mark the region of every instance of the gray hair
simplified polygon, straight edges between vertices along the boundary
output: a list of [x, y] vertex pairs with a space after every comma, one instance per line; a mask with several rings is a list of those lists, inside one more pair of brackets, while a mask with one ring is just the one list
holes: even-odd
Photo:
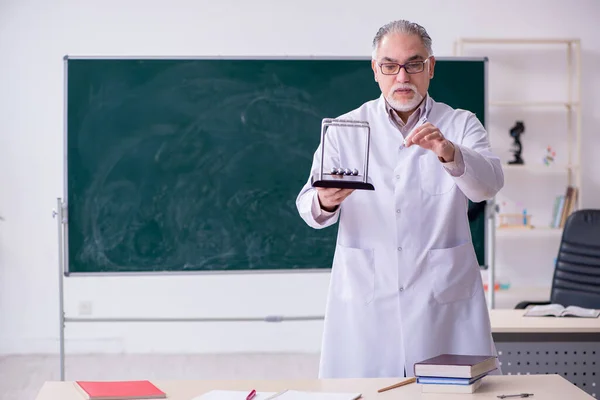
[[374, 38], [372, 45], [373, 49], [372, 53], [372, 57], [375, 61], [377, 51], [383, 38], [389, 34], [397, 33], [413, 35], [419, 36], [428, 53], [429, 56], [433, 55], [432, 48], [432, 40], [425, 28], [418, 24], [405, 20], [397, 20], [388, 23], [380, 28]]

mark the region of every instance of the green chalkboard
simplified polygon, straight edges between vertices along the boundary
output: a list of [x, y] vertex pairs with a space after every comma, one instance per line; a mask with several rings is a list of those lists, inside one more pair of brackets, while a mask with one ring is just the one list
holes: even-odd
[[[295, 205], [296, 196], [306, 180], [314, 152], [319, 143], [321, 118], [338, 116], [380, 95], [368, 59], [203, 59], [103, 58], [65, 57], [66, 79], [66, 199], [68, 214], [66, 249], [66, 273], [244, 271], [329, 269], [332, 261], [337, 226], [317, 231], [308, 227], [298, 215]], [[429, 93], [437, 100], [473, 111], [485, 124], [485, 60], [444, 59], [438, 61]], [[481, 266], [484, 259], [484, 220], [480, 215], [471, 222], [473, 236]]]

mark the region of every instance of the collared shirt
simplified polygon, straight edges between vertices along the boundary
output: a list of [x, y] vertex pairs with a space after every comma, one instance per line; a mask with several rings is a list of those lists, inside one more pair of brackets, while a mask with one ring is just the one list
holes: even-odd
[[[391, 121], [398, 129], [404, 138], [406, 138], [410, 132], [414, 129], [417, 123], [423, 116], [427, 115], [426, 105], [428, 95], [425, 97], [419, 106], [409, 117], [406, 123], [405, 123], [387, 101], [385, 100], [386, 109]], [[455, 146], [454, 160], [451, 162], [443, 162], [442, 158], [440, 161], [446, 170], [454, 177], [461, 176], [464, 172], [464, 168], [465, 168], [461, 151]]]
[[419, 120], [426, 114], [426, 109], [427, 97], [421, 103], [417, 109], [410, 115], [406, 123], [404, 123], [396, 111], [390, 105], [386, 99], [385, 104], [387, 112], [392, 122], [398, 129], [404, 138], [406, 138], [410, 132], [416, 125]]

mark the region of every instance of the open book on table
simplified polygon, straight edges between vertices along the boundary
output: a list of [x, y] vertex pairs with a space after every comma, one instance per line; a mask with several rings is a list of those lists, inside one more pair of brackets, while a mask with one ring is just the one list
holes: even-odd
[[[346, 393], [342, 392], [338, 393], [328, 392], [296, 391], [298, 390], [286, 390], [279, 392], [265, 392], [257, 391], [252, 400], [332, 400], [355, 400], [361, 397], [361, 393], [356, 393], [350, 392]], [[245, 400], [248, 394], [248, 391], [219, 390], [213, 390], [202, 395], [196, 397], [192, 400]]]
[[550, 304], [548, 305], [540, 305], [534, 306], [528, 309], [524, 316], [544, 316], [567, 317], [597, 318], [600, 314], [600, 310], [584, 308], [576, 306], [571, 306], [565, 307], [559, 304]]

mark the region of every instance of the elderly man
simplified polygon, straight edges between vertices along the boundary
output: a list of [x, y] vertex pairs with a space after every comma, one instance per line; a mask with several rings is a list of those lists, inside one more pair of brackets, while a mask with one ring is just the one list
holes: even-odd
[[[435, 67], [431, 38], [421, 25], [402, 20], [389, 23], [378, 31], [373, 41], [372, 69], [383, 95], [338, 118], [368, 121], [372, 131], [369, 174], [376, 191], [312, 187], [309, 179], [298, 195], [297, 206], [300, 215], [312, 228], [321, 229], [340, 222], [327, 306], [319, 377], [326, 378], [381, 377], [412, 375], [414, 363], [444, 353], [484, 355], [495, 355], [495, 351], [479, 268], [472, 242], [467, 214], [469, 199], [476, 203], [491, 198], [503, 187], [504, 181], [500, 160], [490, 150], [487, 132], [472, 112], [452, 108], [429, 97], [428, 89]], [[324, 164], [328, 167], [362, 165], [364, 150], [360, 141], [348, 140], [343, 127], [332, 127], [328, 133]], [[311, 175], [316, 174], [321, 164], [321, 147], [314, 154]]]

